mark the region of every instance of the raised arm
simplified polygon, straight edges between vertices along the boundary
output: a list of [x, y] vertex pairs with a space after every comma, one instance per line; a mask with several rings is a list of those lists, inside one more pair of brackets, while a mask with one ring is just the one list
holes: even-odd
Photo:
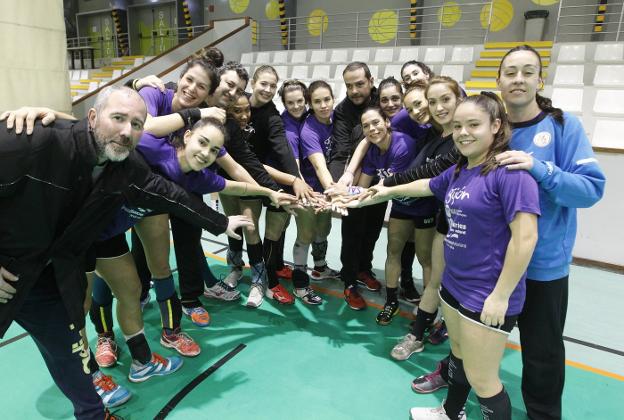
[[384, 179], [383, 185], [388, 187], [405, 184], [408, 184], [421, 179], [432, 178], [439, 175], [447, 169], [457, 163], [461, 155], [457, 149], [453, 148], [451, 151], [443, 155], [437, 157], [433, 160], [425, 164], [393, 175]]

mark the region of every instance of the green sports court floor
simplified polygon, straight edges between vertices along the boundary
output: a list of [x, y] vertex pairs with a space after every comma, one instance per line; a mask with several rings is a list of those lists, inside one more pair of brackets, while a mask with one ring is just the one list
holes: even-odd
[[[257, 311], [244, 306], [245, 298], [233, 303], [205, 300], [213, 319], [209, 328], [199, 329], [183, 319], [183, 327], [201, 344], [202, 352], [197, 358], [187, 359], [179, 372], [167, 378], [153, 378], [142, 384], [132, 384], [126, 378], [130, 361], [124, 343], [118, 367], [104, 370], [133, 392], [132, 400], [114, 411], [127, 419], [152, 419], [178, 391], [240, 344], [246, 346], [193, 389], [167, 416], [172, 419], [408, 419], [410, 406], [438, 406], [446, 394], [443, 390], [431, 395], [417, 395], [410, 390], [410, 382], [416, 376], [431, 370], [448, 351], [448, 345], [427, 345], [425, 351], [403, 362], [392, 361], [388, 353], [400, 337], [406, 333], [412, 307], [405, 305], [403, 314], [386, 327], [378, 327], [374, 319], [378, 310], [373, 306], [362, 312], [351, 311], [341, 298], [338, 281], [315, 284], [326, 302], [319, 307], [306, 306], [299, 301], [293, 306], [281, 306], [266, 300]], [[570, 303], [566, 328], [567, 369], [564, 403], [564, 419], [622, 419], [624, 388], [624, 315], [619, 304], [624, 291], [624, 275], [573, 266], [571, 277]], [[72, 416], [71, 406], [52, 382], [30, 337], [19, 338], [24, 331], [14, 324], [0, 343], [0, 384], [3, 406], [2, 419], [66, 419]], [[502, 365], [501, 376], [511, 397], [514, 419], [526, 419], [520, 392], [521, 360], [515, 331]], [[152, 302], [145, 310], [146, 334], [154, 350], [168, 356], [173, 352], [158, 345], [160, 323], [156, 305]], [[224, 238], [205, 235], [204, 247], [214, 272], [223, 275]], [[339, 267], [340, 222], [334, 220], [328, 259], [332, 267]], [[374, 267], [382, 279], [386, 242], [384, 229], [376, 249]], [[469, 419], [481, 419], [473, 394], [467, 408]], [[296, 231], [292, 225], [288, 231], [286, 247], [288, 259]], [[366, 299], [375, 306], [384, 300], [378, 294], [364, 292]], [[246, 296], [249, 281], [244, 281], [240, 288]], [[94, 330], [89, 326], [89, 335], [93, 344]], [[413, 272], [420, 277], [416, 263]]]

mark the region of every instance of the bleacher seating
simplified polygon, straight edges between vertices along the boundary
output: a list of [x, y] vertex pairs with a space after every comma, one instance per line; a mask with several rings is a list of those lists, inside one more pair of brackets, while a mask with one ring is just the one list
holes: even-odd
[[[482, 49], [478, 46], [393, 47], [346, 49], [304, 50], [246, 53], [241, 57], [250, 71], [259, 64], [273, 63], [282, 81], [287, 78], [298, 78], [307, 83], [319, 79], [326, 80], [332, 88], [337, 103], [347, 95], [341, 75], [347, 63], [354, 61], [362, 61], [368, 63], [376, 85], [383, 79], [392, 76], [401, 81], [400, 70], [404, 62], [414, 60], [425, 62], [439, 74], [449, 76], [459, 81], [470, 95], [484, 89], [496, 90], [497, 67], [506, 50], [520, 43], [489, 43]], [[559, 44], [553, 47], [552, 42], [532, 42], [542, 58], [545, 76], [550, 72], [543, 94], [552, 98], [554, 105], [582, 118], [587, 133], [595, 146], [624, 148], [624, 141], [620, 138], [624, 128], [624, 43], [593, 43]], [[89, 90], [95, 86], [85, 81], [89, 77], [77, 71], [70, 73], [71, 82]], [[283, 109], [281, 99], [277, 98], [278, 109]]]

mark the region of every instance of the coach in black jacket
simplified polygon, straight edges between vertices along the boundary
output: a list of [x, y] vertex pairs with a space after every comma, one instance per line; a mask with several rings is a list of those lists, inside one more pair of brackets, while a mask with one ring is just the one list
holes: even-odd
[[32, 136], [18, 135], [4, 127], [0, 131], [0, 268], [0, 337], [14, 320], [30, 333], [40, 350], [50, 372], [58, 386], [73, 403], [75, 416], [80, 419], [101, 419], [104, 415], [103, 405], [93, 386], [89, 368], [89, 353], [84, 350], [80, 331], [84, 325], [85, 271], [89, 271], [88, 250], [100, 232], [112, 219], [125, 200], [134, 205], [176, 214], [216, 234], [237, 228], [237, 222], [229, 223], [228, 218], [213, 211], [200, 200], [173, 183], [151, 172], [148, 166], [134, 150], [142, 132], [146, 114], [145, 104], [135, 92], [126, 88], [108, 88], [100, 94], [87, 119], [78, 122], [60, 121], [49, 127], [36, 126]]

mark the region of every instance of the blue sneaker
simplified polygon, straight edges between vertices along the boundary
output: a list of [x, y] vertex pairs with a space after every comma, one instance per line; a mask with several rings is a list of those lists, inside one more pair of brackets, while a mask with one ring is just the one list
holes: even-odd
[[113, 408], [122, 405], [130, 399], [132, 395], [129, 390], [115, 383], [111, 376], [104, 375], [100, 370], [92, 374], [93, 381], [96, 391], [102, 400], [103, 403], [106, 408]]
[[133, 360], [128, 377], [131, 382], [142, 382], [154, 376], [163, 376], [168, 375], [176, 371], [181, 367], [183, 363], [182, 359], [176, 356], [165, 358], [153, 352], [151, 361], [145, 364], [141, 364], [138, 362]]

